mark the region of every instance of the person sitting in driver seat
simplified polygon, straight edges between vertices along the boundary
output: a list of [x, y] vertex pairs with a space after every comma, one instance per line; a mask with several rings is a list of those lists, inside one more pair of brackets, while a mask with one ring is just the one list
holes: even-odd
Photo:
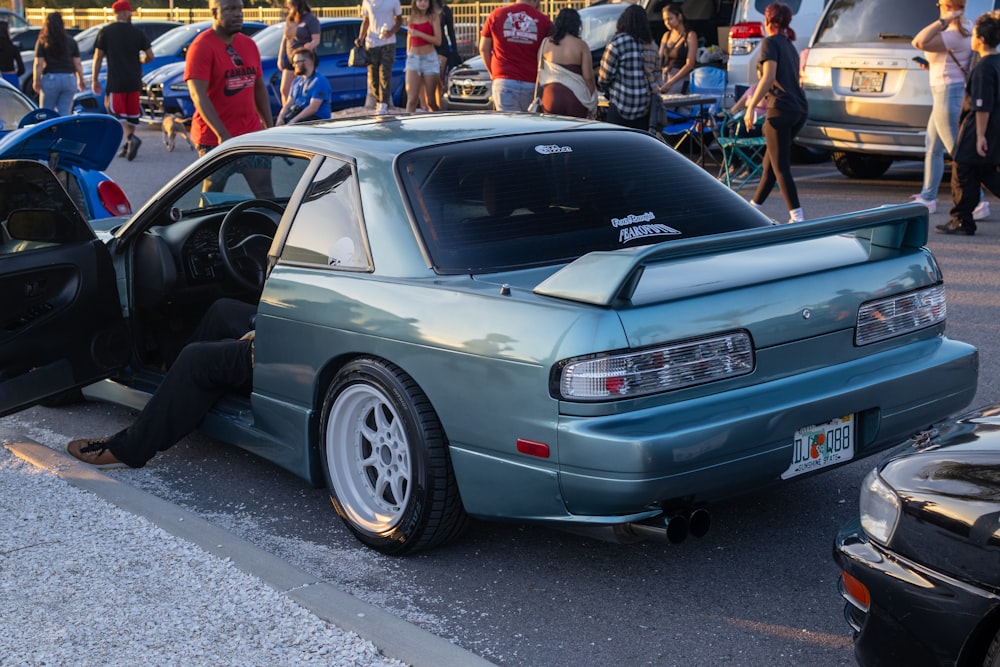
[[135, 468], [142, 467], [159, 452], [167, 450], [196, 428], [215, 403], [229, 391], [249, 392], [252, 387], [253, 353], [253, 321], [257, 306], [237, 300], [225, 298], [214, 302], [202, 319], [189, 341], [181, 350], [157, 389], [132, 425], [109, 437], [75, 439], [67, 444], [68, 453], [83, 462], [100, 467], [116, 467], [122, 464]]

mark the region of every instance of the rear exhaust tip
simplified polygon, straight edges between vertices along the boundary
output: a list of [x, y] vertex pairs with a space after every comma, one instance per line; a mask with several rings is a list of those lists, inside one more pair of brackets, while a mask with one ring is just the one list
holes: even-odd
[[627, 523], [616, 527], [616, 532], [633, 538], [642, 539], [649, 539], [664, 543], [679, 544], [685, 540], [689, 531], [688, 520], [687, 516], [680, 514], [674, 514], [655, 522], [643, 523]]
[[689, 532], [689, 523], [688, 518], [682, 515], [673, 515], [665, 519], [667, 541], [671, 544], [679, 544], [685, 540]]
[[688, 517], [689, 531], [691, 535], [697, 538], [704, 537], [708, 532], [711, 526], [711, 514], [705, 509], [699, 508], [691, 511]]

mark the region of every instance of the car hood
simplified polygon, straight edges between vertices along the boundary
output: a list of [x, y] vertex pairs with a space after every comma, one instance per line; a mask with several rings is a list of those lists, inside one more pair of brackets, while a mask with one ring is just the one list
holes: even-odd
[[880, 466], [880, 475], [895, 491], [901, 503], [900, 518], [892, 538], [891, 548], [902, 555], [960, 579], [1000, 590], [1000, 436], [1000, 403], [940, 424], [913, 437]]
[[11, 131], [0, 139], [0, 159], [27, 159], [45, 162], [55, 167], [51, 158], [55, 155], [59, 168], [71, 167], [94, 170], [104, 170], [110, 165], [120, 145], [123, 132], [120, 122], [109, 116], [97, 114], [83, 114], [71, 116], [54, 118]]
[[185, 65], [183, 60], [178, 62], [170, 63], [162, 66], [151, 71], [143, 77], [143, 84], [148, 85], [158, 83], [172, 82], [177, 79], [183, 77]]

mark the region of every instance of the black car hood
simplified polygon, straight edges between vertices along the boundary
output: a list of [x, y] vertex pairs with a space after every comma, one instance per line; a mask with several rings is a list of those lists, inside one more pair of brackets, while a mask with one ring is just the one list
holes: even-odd
[[902, 506], [901, 516], [890, 547], [898, 553], [940, 571], [1000, 592], [1000, 405], [994, 405], [941, 424], [919, 435], [880, 466], [881, 477], [896, 491]]

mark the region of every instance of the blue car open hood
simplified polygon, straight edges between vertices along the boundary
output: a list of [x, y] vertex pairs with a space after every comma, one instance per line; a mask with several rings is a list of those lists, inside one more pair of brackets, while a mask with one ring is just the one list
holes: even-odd
[[91, 170], [104, 170], [109, 166], [119, 148], [123, 134], [120, 122], [109, 116], [97, 114], [84, 114], [54, 118], [8, 132], [0, 138], [0, 159], [30, 159], [48, 163], [51, 168], [59, 167], [64, 168], [73, 167]]

